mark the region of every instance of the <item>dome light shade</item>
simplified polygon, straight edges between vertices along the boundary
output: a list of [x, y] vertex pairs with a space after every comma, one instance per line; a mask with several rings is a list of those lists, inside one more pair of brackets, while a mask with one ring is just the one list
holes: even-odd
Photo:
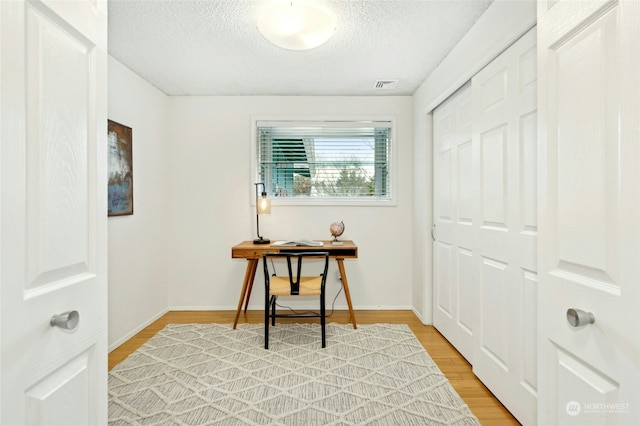
[[336, 20], [330, 12], [313, 4], [305, 2], [288, 1], [284, 3], [275, 3], [264, 8], [258, 16], [257, 27], [264, 37], [272, 43], [283, 48], [293, 50], [307, 50], [317, 47], [329, 40], [336, 27]]

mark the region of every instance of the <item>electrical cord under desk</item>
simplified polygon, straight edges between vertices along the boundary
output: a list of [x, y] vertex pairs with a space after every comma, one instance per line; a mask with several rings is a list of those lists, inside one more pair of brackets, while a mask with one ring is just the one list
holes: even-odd
[[[293, 313], [297, 315], [300, 315], [315, 314], [319, 315], [319, 313], [312, 311], [299, 312], [292, 308], [288, 306], [282, 305], [276, 302], [276, 306], [280, 307], [278, 308], [288, 309]], [[331, 317], [333, 315], [335, 302], [337, 299], [342, 290], [342, 285], [341, 283], [340, 287], [333, 300], [331, 309], [331, 313], [327, 315], [326, 313], [325, 318]]]
[[[314, 314], [319, 315], [319, 313], [312, 311], [299, 312], [292, 308], [288, 306], [282, 305], [276, 302], [276, 306], [280, 308], [287, 309], [293, 313], [297, 315], [301, 315]], [[331, 313], [325, 316], [325, 318], [330, 317], [334, 314], [334, 310], [335, 302], [340, 293], [342, 292], [343, 286], [342, 282], [340, 282], [340, 287], [333, 300], [331, 308]], [[273, 274], [277, 276], [276, 271], [275, 265], [272, 258], [270, 259], [272, 268], [274, 272]]]

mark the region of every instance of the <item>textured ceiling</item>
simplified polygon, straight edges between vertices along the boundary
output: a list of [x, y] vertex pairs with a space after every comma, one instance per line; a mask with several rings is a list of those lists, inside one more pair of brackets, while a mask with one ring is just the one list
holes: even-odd
[[[109, 0], [109, 53], [167, 95], [411, 95], [490, 5], [491, 0], [328, 0], [322, 1], [336, 13], [338, 21], [334, 36], [325, 44], [309, 51], [289, 51], [270, 44], [256, 29], [256, 14], [259, 6], [270, 0]], [[374, 89], [375, 80], [399, 79], [396, 89]]]

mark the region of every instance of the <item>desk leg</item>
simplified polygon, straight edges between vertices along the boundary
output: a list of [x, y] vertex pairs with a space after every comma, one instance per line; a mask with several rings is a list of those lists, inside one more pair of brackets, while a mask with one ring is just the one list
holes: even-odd
[[233, 329], [236, 329], [240, 313], [242, 309], [242, 305], [247, 295], [248, 290], [252, 287], [256, 269], [257, 269], [258, 259], [248, 259], [248, 262], [239, 301], [234, 322], [233, 325]]
[[255, 275], [259, 261], [260, 260], [255, 260], [255, 262], [253, 262], [252, 270], [250, 273], [250, 279], [248, 285], [248, 289], [246, 290], [246, 294], [244, 306], [244, 312], [246, 313], [248, 305], [252, 291], [253, 286], [255, 277]]
[[350, 318], [354, 329], [358, 329], [357, 328], [355, 317], [352, 305], [348, 283], [343, 261], [345, 259], [337, 258], [336, 260], [337, 262], [345, 294], [350, 314]]

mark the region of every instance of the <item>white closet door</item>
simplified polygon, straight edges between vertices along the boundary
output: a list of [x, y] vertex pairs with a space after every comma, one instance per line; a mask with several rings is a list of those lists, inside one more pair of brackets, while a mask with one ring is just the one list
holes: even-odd
[[[540, 188], [539, 313], [540, 318], [539, 371], [540, 424], [583, 425], [640, 425], [640, 333], [635, 315], [640, 305], [640, 1], [539, 2], [540, 145], [539, 184]], [[592, 313], [595, 321], [576, 328], [568, 324], [567, 311], [572, 308]]]
[[472, 265], [472, 233], [473, 201], [472, 154], [471, 141], [472, 119], [471, 88], [468, 83], [438, 107], [433, 113], [434, 143], [434, 251], [434, 286], [433, 290], [434, 302], [434, 325], [456, 348], [468, 361], [472, 362], [472, 339], [475, 315], [474, 311]]
[[532, 29], [472, 79], [473, 101], [473, 145], [472, 155], [474, 183], [474, 209], [473, 260], [475, 324], [474, 336], [473, 371], [521, 423], [528, 425], [536, 424], [537, 360], [536, 355], [537, 245], [536, 188], [537, 124], [536, 31]]
[[[0, 304], [1, 389], [0, 424], [5, 425], [105, 425], [107, 421], [107, 179], [106, 171], [107, 93], [106, 79], [107, 1], [0, 1], [0, 37], [2, 41], [0, 76], [2, 99], [0, 106], [1, 164], [1, 269]], [[77, 310], [80, 322], [68, 321], [69, 329], [49, 325], [52, 315]]]

